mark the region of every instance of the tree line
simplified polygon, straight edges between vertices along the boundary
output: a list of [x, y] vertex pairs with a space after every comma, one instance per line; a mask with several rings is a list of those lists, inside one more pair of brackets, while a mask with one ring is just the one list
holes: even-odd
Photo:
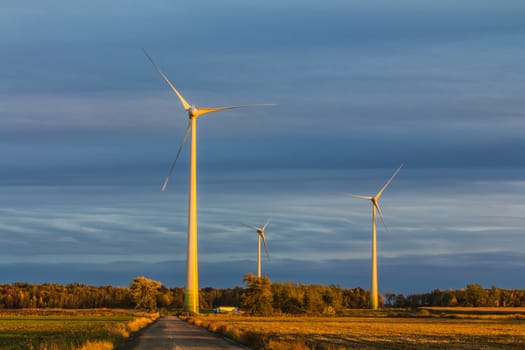
[[75, 283], [65, 285], [53, 284], [31, 284], [23, 282], [0, 285], [0, 308], [64, 308], [68, 309], [99, 308], [132, 308], [133, 305], [128, 288], [108, 286], [92, 286]]
[[456, 290], [448, 289], [444, 291], [436, 289], [428, 293], [409, 295], [405, 297], [401, 294], [397, 295], [390, 293], [385, 293], [386, 305], [398, 307], [409, 307], [413, 308], [423, 306], [451, 306], [474, 307], [525, 307], [525, 290], [521, 289], [504, 289], [493, 286], [489, 289], [484, 288], [479, 284], [467, 284], [466, 288]]
[[[159, 282], [143, 277], [136, 277], [128, 287], [100, 286], [93, 286], [76, 283], [63, 285], [50, 283], [40, 284], [33, 284], [22, 282], [0, 285], [0, 308], [8, 309], [25, 308], [59, 308], [72, 309], [95, 308], [130, 308], [137, 307], [143, 309], [181, 309], [184, 304], [184, 287], [167, 288]], [[267, 277], [260, 280], [268, 281], [263, 289], [254, 291], [255, 286], [258, 282], [258, 278], [249, 273], [245, 278], [246, 288], [238, 286], [233, 288], [214, 288], [208, 287], [200, 289], [199, 297], [201, 309], [210, 309], [221, 306], [249, 307], [251, 300], [259, 300], [259, 290], [266, 294], [266, 300], [270, 300], [271, 309], [277, 311], [285, 313], [320, 313], [347, 308], [366, 308], [369, 300], [369, 293], [362, 288], [348, 289], [343, 289], [337, 286], [310, 285], [298, 284], [293, 282], [279, 283], [271, 283]]]
[[[272, 283], [268, 277], [257, 278], [254, 274], [246, 274], [243, 280], [245, 287], [223, 288], [201, 288], [199, 295], [201, 309], [210, 309], [220, 306], [234, 306], [254, 315], [281, 314], [335, 314], [345, 309], [368, 309], [370, 300], [369, 292], [359, 287], [346, 289], [336, 285], [311, 285], [292, 282], [284, 282]], [[0, 308], [63, 308], [67, 309], [104, 308], [179, 309], [183, 307], [184, 287], [167, 288], [159, 282], [142, 277], [136, 277], [128, 287], [100, 286], [92, 286], [75, 283], [63, 285], [46, 283], [42, 284], [33, 284], [22, 282], [0, 285]], [[435, 306], [514, 307], [525, 306], [525, 290], [504, 289], [493, 287], [486, 289], [478, 284], [468, 284], [465, 289], [441, 291], [437, 289], [428, 293], [408, 295], [388, 293], [380, 297], [380, 304], [385, 307], [406, 307]]]

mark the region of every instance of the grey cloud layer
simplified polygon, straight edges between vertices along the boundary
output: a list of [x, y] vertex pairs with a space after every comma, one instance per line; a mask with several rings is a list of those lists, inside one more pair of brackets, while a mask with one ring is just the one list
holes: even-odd
[[[0, 7], [1, 64], [0, 69], [0, 231], [2, 263], [77, 263], [87, 282], [106, 283], [140, 274], [140, 265], [170, 283], [181, 284], [179, 266], [165, 272], [161, 261], [182, 261], [185, 252], [187, 153], [183, 153], [168, 194], [159, 193], [160, 183], [175, 152], [187, 120], [176, 99], [149, 64], [140, 49], [145, 46], [190, 101], [206, 105], [276, 102], [279, 106], [232, 111], [203, 118], [199, 126], [201, 260], [226, 272], [228, 283], [240, 281], [241, 270], [229, 261], [253, 261], [254, 239], [241, 224], [260, 223], [272, 216], [269, 244], [275, 261], [267, 268], [277, 278], [367, 285], [370, 213], [368, 204], [334, 195], [343, 192], [373, 194], [400, 162], [408, 164], [384, 198], [385, 217], [393, 233], [380, 233], [380, 247], [387, 286], [411, 289], [419, 279], [399, 278], [405, 285], [395, 283], [393, 278], [412, 265], [415, 276], [421, 276], [444, 259], [453, 262], [438, 275], [444, 286], [468, 279], [467, 269], [452, 270], [468, 261], [474, 276], [480, 278], [483, 258], [499, 263], [483, 280], [513, 284], [499, 277], [508, 267], [510, 276], [519, 269], [510, 262], [522, 258], [517, 248], [523, 245], [524, 148], [523, 119], [525, 12], [524, 2], [460, 1], [378, 1], [371, 3], [337, 1], [326, 4], [298, 1], [249, 3], [231, 0], [219, 4], [209, 1], [174, 5], [167, 1], [132, 5], [122, 1], [3, 3]], [[30, 266], [3, 265], [13, 278], [33, 279]], [[337, 262], [359, 260], [347, 273], [338, 272]], [[129, 270], [117, 261], [135, 261]], [[59, 270], [74, 276], [74, 267]], [[195, 17], [203, 20], [197, 25], [188, 24]]]

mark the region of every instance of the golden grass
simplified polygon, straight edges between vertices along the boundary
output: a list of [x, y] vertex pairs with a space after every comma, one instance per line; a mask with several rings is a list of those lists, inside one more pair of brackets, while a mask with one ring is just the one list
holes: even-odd
[[110, 350], [114, 349], [114, 344], [108, 341], [88, 341], [82, 345], [78, 350]]
[[132, 334], [145, 327], [154, 321], [159, 317], [159, 314], [153, 314], [149, 317], [142, 317], [136, 318], [126, 323], [119, 323], [115, 325], [111, 328], [111, 333], [119, 336], [123, 338], [128, 338]]
[[160, 316], [157, 314], [153, 317], [141, 317], [128, 322], [127, 325], [129, 332], [133, 333], [143, 328], [158, 318]]
[[276, 317], [250, 317], [235, 315], [207, 315], [194, 318], [197, 324], [225, 335], [254, 349], [286, 350], [321, 349], [470, 349], [525, 349], [525, 320], [511, 317], [500, 319], [469, 318], [464, 319], [433, 317]]

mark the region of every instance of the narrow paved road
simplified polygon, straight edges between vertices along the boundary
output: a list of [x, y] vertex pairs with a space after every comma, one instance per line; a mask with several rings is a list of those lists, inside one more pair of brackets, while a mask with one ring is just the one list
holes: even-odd
[[120, 350], [194, 350], [198, 349], [200, 350], [225, 349], [246, 350], [247, 348], [236, 344], [225, 339], [202, 328], [188, 324], [174, 316], [169, 316], [161, 318], [145, 330], [136, 338], [123, 346], [118, 348]]

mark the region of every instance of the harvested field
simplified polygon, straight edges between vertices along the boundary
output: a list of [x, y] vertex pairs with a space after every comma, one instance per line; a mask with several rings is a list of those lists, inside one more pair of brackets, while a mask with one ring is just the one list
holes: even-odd
[[240, 315], [210, 315], [194, 318], [192, 322], [212, 330], [220, 332], [253, 348], [264, 349], [415, 349], [525, 349], [525, 317], [518, 315], [499, 316], [495, 319], [477, 318], [475, 314], [467, 318], [452, 318], [429, 315], [425, 317], [387, 317], [383, 316], [337, 317], [248, 317]]

